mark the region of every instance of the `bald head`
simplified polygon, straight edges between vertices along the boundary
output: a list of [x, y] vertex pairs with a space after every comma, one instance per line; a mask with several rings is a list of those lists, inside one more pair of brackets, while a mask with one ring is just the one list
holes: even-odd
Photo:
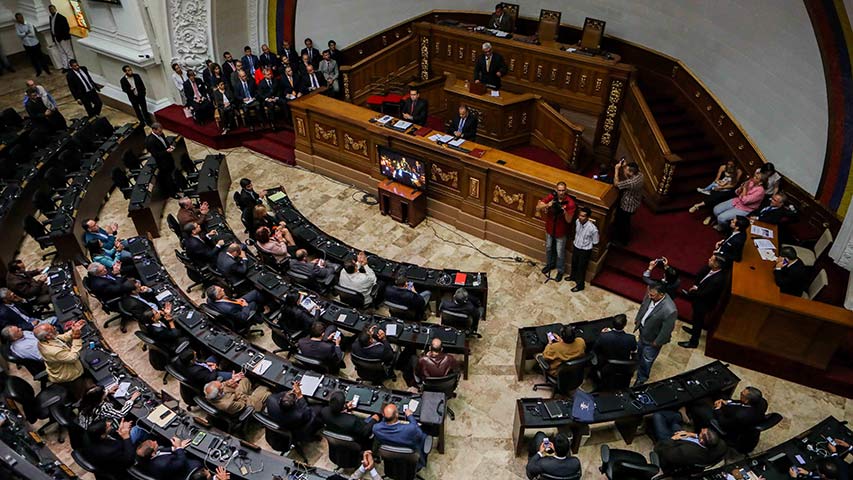
[[392, 403], [387, 405], [383, 409], [383, 417], [386, 423], [393, 423], [397, 422], [398, 418], [398, 411], [396, 405]]
[[193, 200], [188, 197], [183, 197], [179, 199], [179, 205], [182, 209], [183, 208], [187, 209], [192, 207], [192, 201]]
[[56, 331], [53, 325], [47, 324], [40, 324], [33, 329], [33, 333], [36, 338], [40, 341], [50, 341], [55, 337]]

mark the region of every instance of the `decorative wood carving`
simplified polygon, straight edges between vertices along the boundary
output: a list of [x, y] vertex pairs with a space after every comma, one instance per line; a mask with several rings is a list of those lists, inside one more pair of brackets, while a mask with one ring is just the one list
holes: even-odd
[[303, 118], [299, 117], [296, 117], [296, 120], [297, 134], [304, 137], [308, 137], [305, 129], [305, 124]]
[[204, 62], [207, 58], [211, 58], [211, 40], [208, 35], [208, 28], [211, 22], [210, 13], [210, 3], [205, 0], [168, 0], [168, 7], [172, 29], [172, 46], [176, 62], [186, 67], [195, 69], [204, 66]]
[[421, 56], [420, 61], [420, 74], [421, 80], [429, 80], [429, 46], [430, 38], [427, 36], [422, 36], [420, 39], [420, 52]]
[[454, 189], [458, 189], [458, 171], [445, 171], [434, 162], [431, 166], [431, 180], [446, 186], [452, 187]]
[[315, 139], [322, 141], [322, 142], [336, 146], [338, 146], [338, 142], [336, 129], [328, 126], [324, 126], [317, 122], [314, 122], [314, 135]]
[[618, 109], [618, 104], [621, 98], [624, 84], [621, 80], [614, 80], [611, 84], [610, 93], [608, 99], [608, 105], [606, 109], [604, 125], [603, 126], [603, 132], [600, 138], [600, 142], [602, 145], [609, 146], [612, 139], [612, 133], [615, 126], [615, 120]]
[[500, 205], [502, 201], [504, 205], [511, 208], [514, 206], [520, 212], [524, 212], [525, 194], [521, 193], [510, 194], [499, 185], [496, 185], [493, 194], [493, 203]]
[[362, 138], [356, 139], [349, 134], [345, 132], [344, 135], [344, 150], [352, 152], [360, 155], [366, 158], [368, 158], [367, 140]]
[[469, 177], [469, 196], [476, 199], [480, 199], [480, 180], [475, 177]]

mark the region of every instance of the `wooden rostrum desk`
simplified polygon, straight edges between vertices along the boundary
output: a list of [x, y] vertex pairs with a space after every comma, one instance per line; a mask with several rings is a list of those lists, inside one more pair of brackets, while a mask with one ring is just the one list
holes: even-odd
[[372, 110], [323, 96], [307, 95], [290, 103], [296, 135], [296, 158], [300, 165], [367, 191], [374, 191], [379, 180], [383, 179], [379, 172], [377, 146], [384, 146], [424, 161], [427, 175], [427, 213], [466, 232], [497, 243], [537, 259], [544, 260], [544, 222], [535, 211], [536, 203], [555, 188], [556, 183], [563, 181], [580, 206], [588, 206], [601, 234], [600, 242], [594, 249], [587, 277], [591, 278], [599, 269], [606, 252], [613, 212], [618, 193], [613, 186], [472, 142], [466, 142], [461, 146], [468, 150], [481, 149], [485, 151], [481, 158], [435, 143], [427, 138], [393, 130], [369, 121], [378, 115]]

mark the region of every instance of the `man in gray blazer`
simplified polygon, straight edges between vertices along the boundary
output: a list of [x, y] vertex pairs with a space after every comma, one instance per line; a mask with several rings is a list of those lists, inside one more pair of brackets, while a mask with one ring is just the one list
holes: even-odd
[[659, 353], [662, 346], [670, 341], [672, 332], [677, 318], [677, 310], [673, 300], [667, 295], [659, 285], [650, 285], [636, 317], [634, 331], [639, 330], [638, 350], [640, 354], [640, 358], [635, 385], [641, 385], [648, 380], [652, 366]]

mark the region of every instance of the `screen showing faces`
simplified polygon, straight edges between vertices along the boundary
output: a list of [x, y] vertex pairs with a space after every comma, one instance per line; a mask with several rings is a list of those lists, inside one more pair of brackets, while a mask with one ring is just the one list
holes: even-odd
[[402, 153], [380, 146], [378, 150], [380, 162], [380, 173], [384, 176], [392, 180], [411, 187], [419, 189], [426, 189], [426, 184], [425, 167], [423, 162], [419, 160]]

